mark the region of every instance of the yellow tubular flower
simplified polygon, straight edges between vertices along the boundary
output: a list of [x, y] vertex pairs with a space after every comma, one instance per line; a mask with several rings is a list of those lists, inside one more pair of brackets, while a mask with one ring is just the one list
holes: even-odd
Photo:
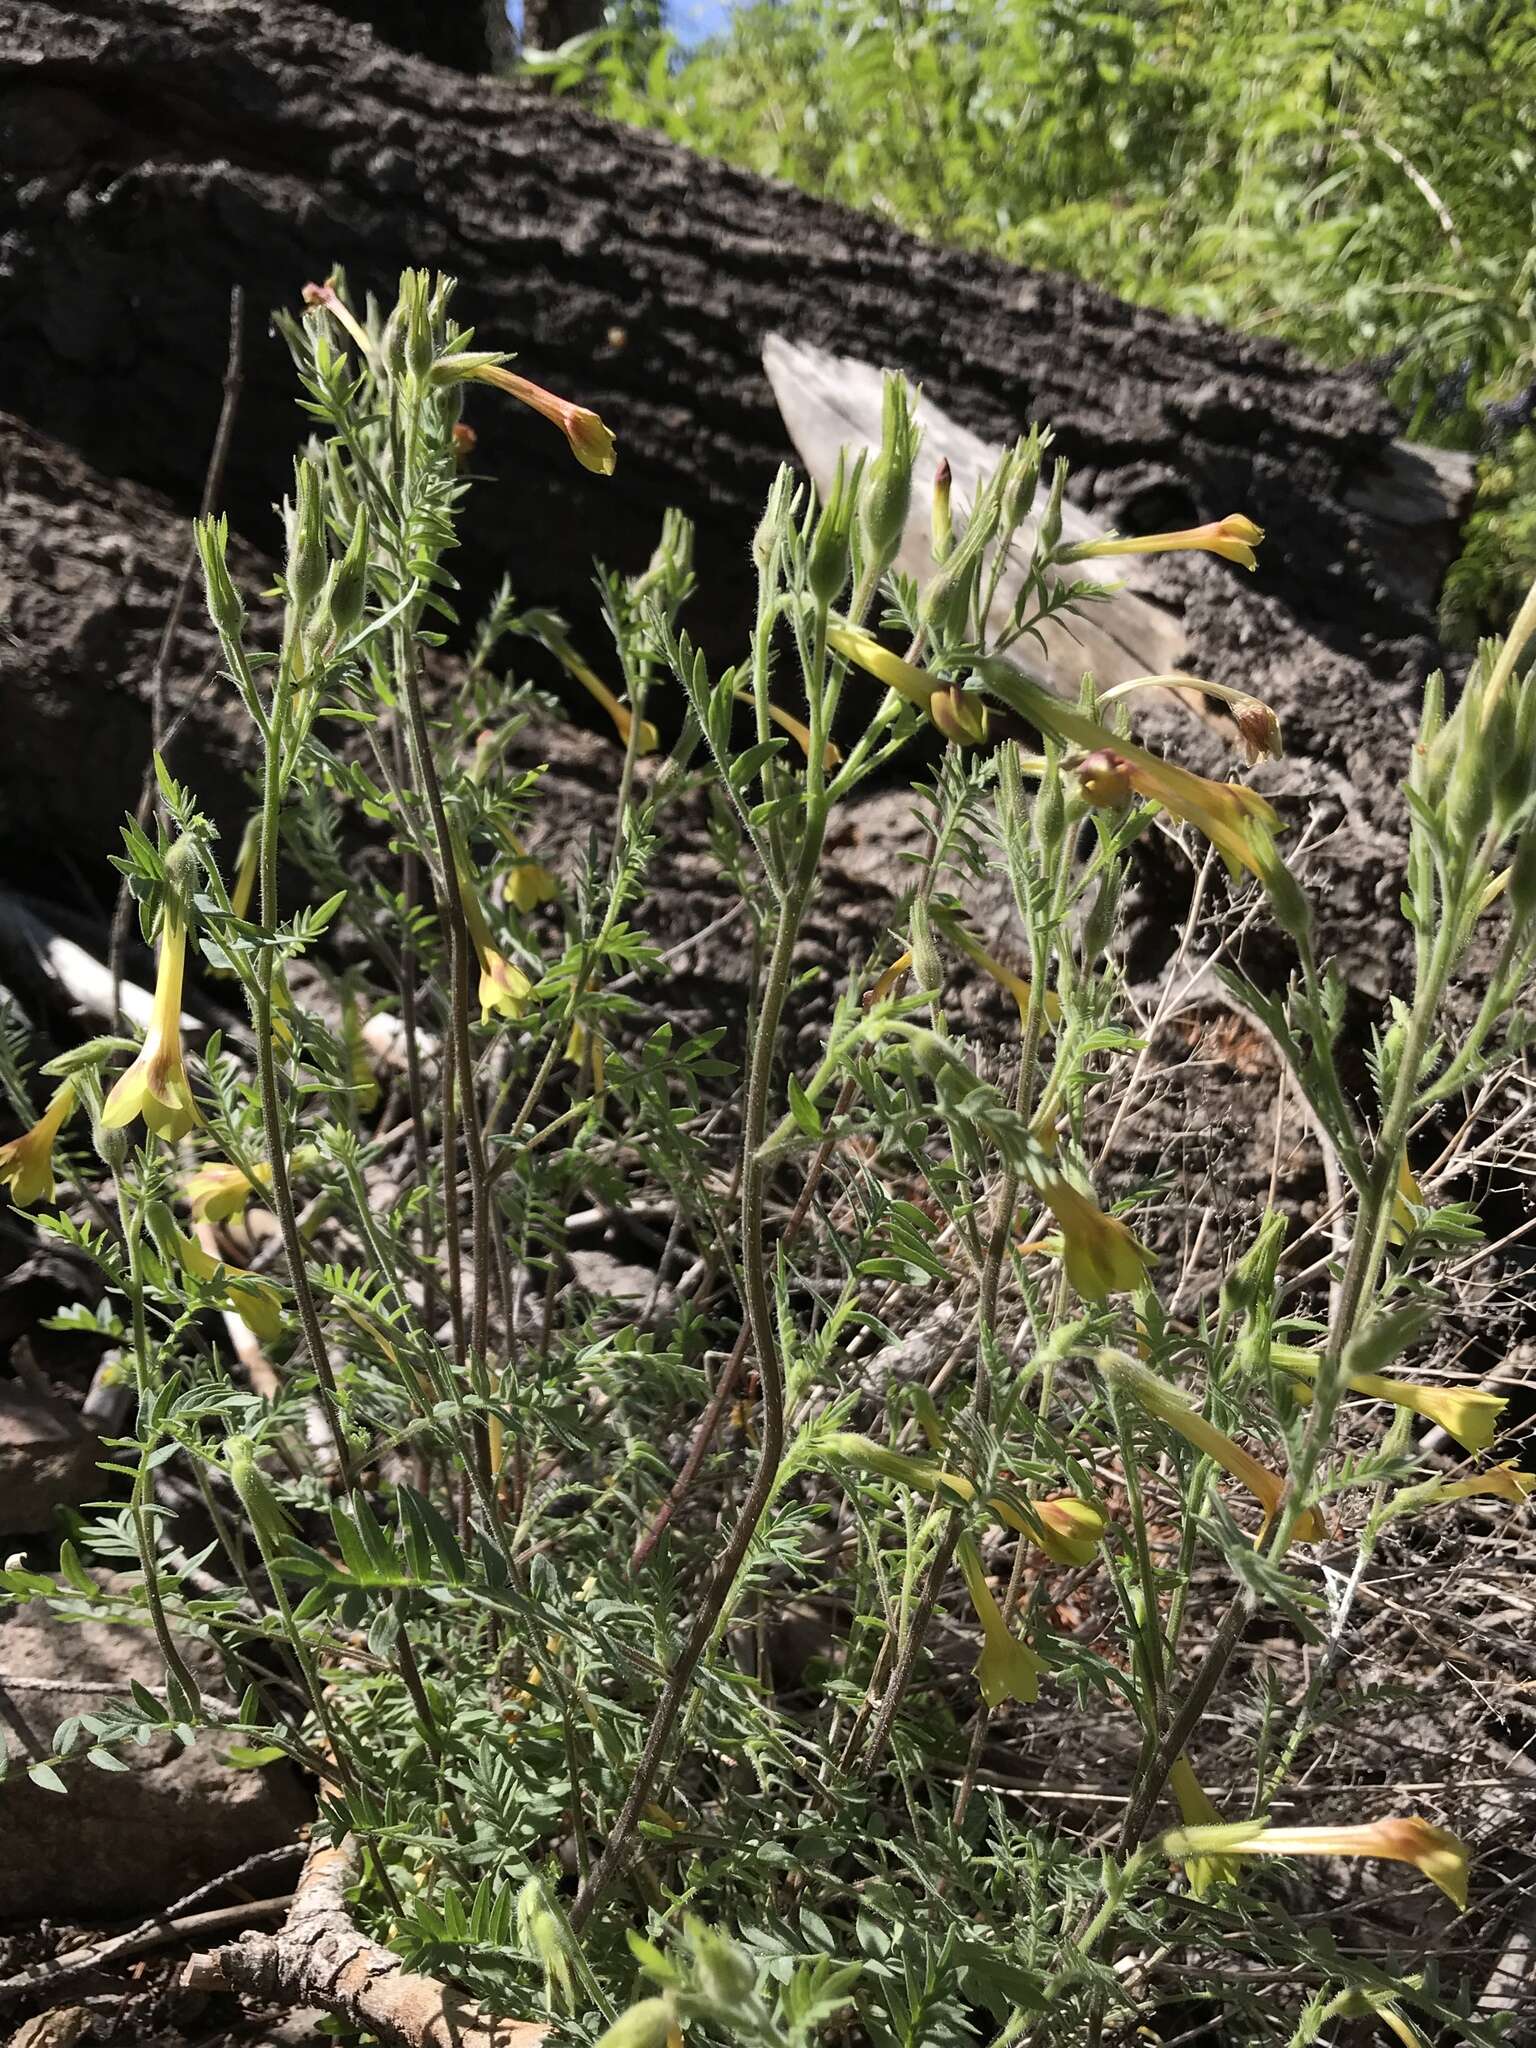
[[254, 897], [259, 865], [261, 833], [261, 815], [255, 812], [248, 821], [239, 848], [234, 883], [230, 893], [230, 903], [234, 916], [243, 921], [248, 919]]
[[1502, 1462], [1485, 1472], [1455, 1481], [1436, 1482], [1415, 1491], [1426, 1505], [1446, 1504], [1461, 1499], [1480, 1496], [1498, 1497], [1518, 1507], [1536, 1491], [1536, 1476], [1522, 1471], [1511, 1460]]
[[[770, 703], [767, 708], [769, 718], [796, 741], [804, 757], [810, 759], [811, 735], [805, 723], [791, 714]], [[823, 772], [831, 774], [843, 761], [842, 751], [833, 741], [827, 740], [823, 746]], [[751, 691], [741, 687], [732, 692], [736, 701], [749, 708], [754, 707], [755, 699]]]
[[20, 1136], [0, 1147], [0, 1183], [9, 1187], [14, 1204], [24, 1208], [53, 1199], [55, 1188], [52, 1153], [56, 1138], [77, 1104], [74, 1084], [66, 1079], [52, 1096], [42, 1117]]
[[941, 686], [938, 678], [896, 655], [865, 629], [833, 621], [827, 628], [828, 643], [834, 649], [918, 708], [927, 710], [935, 690]]
[[[1286, 1500], [1287, 1481], [1261, 1463], [1207, 1419], [1184, 1393], [1125, 1353], [1105, 1351], [1098, 1354], [1098, 1368], [1111, 1383], [1125, 1390], [1143, 1410], [1178, 1434], [1247, 1488], [1265, 1511], [1256, 1542], [1260, 1544]], [[1295, 1539], [1315, 1543], [1326, 1539], [1326, 1528], [1318, 1511], [1309, 1507], [1298, 1520], [1294, 1532]]]
[[961, 1536], [956, 1555], [983, 1633], [983, 1648], [975, 1671], [986, 1706], [994, 1708], [1009, 1698], [1026, 1705], [1037, 1701], [1040, 1677], [1049, 1669], [1028, 1645], [1012, 1634], [987, 1584], [979, 1551], [970, 1536]]
[[508, 830], [505, 836], [516, 863], [507, 875], [503, 887], [503, 900], [525, 915], [539, 905], [554, 900], [558, 894], [558, 883], [549, 869], [530, 856], [517, 836]]
[[1139, 689], [1196, 690], [1224, 705], [1232, 715], [1246, 759], [1251, 763], [1267, 758], [1279, 758], [1283, 753], [1283, 736], [1278, 717], [1269, 704], [1243, 690], [1179, 671], [1132, 678], [1114, 685], [1099, 695], [1101, 708]]
[[200, 1121], [183, 1060], [180, 1026], [186, 943], [186, 930], [168, 902], [162, 922], [156, 983], [149, 1027], [138, 1055], [107, 1096], [101, 1119], [104, 1130], [122, 1129], [141, 1116], [150, 1131], [171, 1142], [181, 1139]]
[[480, 364], [468, 372], [469, 376], [504, 391], [554, 424], [564, 435], [577, 461], [588, 471], [605, 476], [613, 474], [616, 466], [616, 449], [614, 435], [594, 411], [563, 399], [542, 387], [496, 364]]
[[[1351, 1393], [1392, 1403], [1433, 1420], [1467, 1451], [1478, 1454], [1492, 1444], [1507, 1398], [1478, 1390], [1435, 1386], [1363, 1372], [1349, 1372], [1344, 1378]], [[1278, 1344], [1272, 1347], [1273, 1360], [1287, 1371], [1305, 1375], [1308, 1380], [1316, 1379], [1320, 1364], [1317, 1355], [1300, 1347]], [[1298, 1398], [1307, 1403], [1313, 1398], [1310, 1385], [1296, 1387]]]
[[[212, 1161], [197, 1168], [183, 1184], [194, 1221], [225, 1222], [242, 1217], [253, 1192], [250, 1180], [238, 1166], [225, 1161]], [[265, 1161], [254, 1167], [255, 1178], [264, 1186], [271, 1186], [271, 1168]]]
[[342, 990], [341, 1033], [346, 1059], [348, 1080], [353, 1101], [360, 1112], [366, 1115], [376, 1108], [381, 1092], [363, 1030], [363, 1020], [355, 989], [347, 982]]
[[479, 965], [478, 995], [482, 1024], [495, 1015], [514, 1022], [525, 1013], [533, 984], [522, 970], [496, 950], [484, 915], [467, 873], [467, 865], [461, 849], [456, 848], [459, 889], [465, 920]]
[[373, 351], [369, 336], [328, 280], [323, 284], [306, 283], [301, 294], [307, 307], [322, 307], [334, 317], [355, 343], [366, 359], [371, 359]]
[[926, 712], [933, 724], [955, 745], [983, 744], [989, 732], [989, 715], [985, 703], [888, 650], [868, 631], [839, 621], [828, 625], [828, 645], [910, 703]]
[[[1186, 1756], [1181, 1754], [1171, 1768], [1168, 1782], [1185, 1827], [1225, 1825], [1222, 1815], [1200, 1785]], [[1223, 1856], [1192, 1856], [1185, 1863], [1191, 1889], [1197, 1898], [1204, 1898], [1216, 1882], [1231, 1883], [1237, 1881], [1238, 1869], [1234, 1858]]]
[[1078, 767], [1079, 785], [1086, 800], [1097, 807], [1114, 807], [1125, 800], [1126, 791], [1135, 791], [1177, 819], [1194, 825], [1219, 852], [1232, 875], [1244, 868], [1262, 880], [1274, 869], [1273, 835], [1281, 823], [1277, 814], [1258, 792], [1241, 783], [1216, 782], [1132, 746], [1131, 742], [1117, 740], [1113, 746], [1094, 750]]
[[243, 1319], [260, 1342], [271, 1343], [282, 1333], [282, 1300], [275, 1286], [262, 1277], [246, 1274], [204, 1249], [196, 1240], [174, 1230], [169, 1233], [179, 1262], [187, 1272], [206, 1284], [212, 1284], [222, 1271], [223, 1277], [221, 1292], [223, 1305]]
[[869, 1008], [891, 996], [899, 982], [911, 969], [913, 957], [910, 949], [903, 953], [885, 969], [863, 998], [864, 1008]]
[[[613, 692], [568, 646], [563, 647], [556, 645], [554, 650], [569, 674], [582, 685], [604, 709], [612, 720], [621, 743], [628, 747], [634, 717], [627, 707], [621, 704]], [[637, 751], [642, 755], [653, 753], [660, 747], [659, 731], [651, 721], [645, 719], [641, 724]]]
[[1134, 1291], [1142, 1285], [1153, 1258], [1121, 1220], [1103, 1212], [1091, 1195], [1085, 1195], [1062, 1178], [1048, 1182], [1039, 1192], [1060, 1226], [1065, 1268], [1071, 1284], [1084, 1299], [1101, 1300], [1114, 1292]]
[[[964, 925], [956, 921], [942, 921], [942, 928], [961, 948], [997, 985], [1013, 996], [1019, 1011], [1021, 1022], [1026, 1018], [1032, 999], [1032, 985], [997, 960]], [[1053, 1023], [1059, 1022], [1062, 1013], [1060, 1000], [1054, 992], [1048, 991], [1044, 1001], [1044, 1014]]]
[[1216, 553], [1252, 571], [1258, 567], [1254, 549], [1264, 538], [1264, 530], [1243, 514], [1232, 514], [1195, 528], [1139, 537], [1110, 536], [1100, 540], [1079, 543], [1061, 551], [1058, 560], [1068, 562], [1109, 557], [1179, 551], [1202, 551]]
[[1426, 1205], [1423, 1191], [1405, 1157], [1400, 1160], [1392, 1212], [1386, 1240], [1393, 1245], [1403, 1245], [1415, 1226], [1414, 1209]]
[[1225, 1855], [1362, 1857], [1411, 1863], [1465, 1912], [1468, 1900], [1469, 1855], [1459, 1838], [1417, 1816], [1387, 1818], [1364, 1824], [1276, 1827], [1261, 1821], [1224, 1826], [1190, 1826], [1164, 1836], [1164, 1852], [1176, 1860], [1212, 1851]]

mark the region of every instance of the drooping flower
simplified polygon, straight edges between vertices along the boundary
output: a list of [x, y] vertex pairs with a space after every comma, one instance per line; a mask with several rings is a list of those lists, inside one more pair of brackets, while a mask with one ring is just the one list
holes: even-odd
[[1138, 537], [1111, 536], [1070, 546], [1059, 553], [1057, 559], [1064, 563], [1100, 558], [1179, 551], [1200, 551], [1216, 553], [1252, 571], [1258, 567], [1254, 549], [1264, 539], [1264, 530], [1243, 514], [1230, 514], [1195, 528]]
[[1062, 1238], [1062, 1254], [1068, 1278], [1078, 1293], [1088, 1300], [1102, 1300], [1112, 1293], [1134, 1291], [1142, 1285], [1154, 1257], [1135, 1237], [1123, 1221], [1102, 1211], [1093, 1197], [1080, 1191], [1062, 1177], [1043, 1184], [1039, 1192], [1055, 1218]]
[[1426, 1205], [1423, 1190], [1404, 1156], [1400, 1159], [1391, 1215], [1387, 1231], [1387, 1243], [1399, 1246], [1405, 1243], [1415, 1227], [1415, 1210]]
[[957, 745], [982, 744], [988, 735], [987, 705], [887, 649], [867, 630], [842, 622], [832, 622], [826, 631], [829, 645], [908, 702], [925, 711], [935, 726]]
[[985, 1704], [993, 1709], [1009, 1698], [1023, 1704], [1033, 1704], [1038, 1697], [1039, 1680], [1049, 1669], [1031, 1647], [1013, 1634], [987, 1584], [981, 1557], [973, 1539], [963, 1535], [958, 1542], [956, 1555], [982, 1629], [983, 1647], [975, 1670]]
[[53, 1200], [55, 1185], [52, 1155], [57, 1136], [75, 1109], [77, 1098], [73, 1082], [66, 1079], [54, 1092], [43, 1115], [24, 1133], [0, 1147], [0, 1185], [8, 1185], [14, 1204], [24, 1208]]
[[1457, 1480], [1431, 1482], [1411, 1490], [1417, 1504], [1432, 1506], [1478, 1496], [1496, 1497], [1518, 1506], [1536, 1492], [1536, 1475], [1521, 1470], [1509, 1459], [1483, 1472]]
[[514, 1022], [525, 1013], [533, 985], [528, 976], [495, 948], [487, 921], [469, 876], [468, 865], [461, 848], [456, 848], [459, 889], [466, 924], [479, 966], [478, 996], [483, 1023], [495, 1015]]
[[370, 1054], [356, 989], [350, 979], [344, 979], [341, 994], [341, 1033], [351, 1097], [359, 1112], [365, 1115], [376, 1109], [381, 1092]]
[[1065, 1566], [1083, 1566], [1093, 1561], [1109, 1521], [1102, 1507], [1077, 1495], [1062, 1495], [1043, 1500], [1024, 1500], [994, 1496], [988, 1500], [989, 1509], [1007, 1526], [1023, 1534], [1057, 1564]]
[[615, 437], [595, 411], [572, 402], [505, 368], [490, 355], [474, 352], [442, 356], [432, 368], [432, 377], [436, 383], [451, 383], [469, 380], [483, 382], [507, 393], [559, 428], [578, 462], [590, 472], [605, 476], [613, 474], [616, 466]]
[[206, 1285], [215, 1286], [221, 1307], [241, 1317], [262, 1344], [271, 1343], [282, 1333], [282, 1299], [274, 1284], [262, 1277], [246, 1273], [205, 1249], [197, 1240], [179, 1231], [167, 1216], [160, 1220], [156, 1233], [185, 1271]]
[[238, 852], [234, 883], [230, 893], [230, 905], [234, 916], [243, 921], [248, 918], [253, 900], [259, 868], [261, 837], [261, 815], [255, 812], [246, 823]]
[[583, 1073], [590, 1072], [594, 1093], [601, 1094], [605, 1086], [606, 1064], [606, 1047], [602, 1036], [577, 1017], [572, 1023], [566, 1047], [566, 1058]]
[[[1027, 1017], [1033, 998], [1032, 984], [1008, 968], [986, 949], [970, 930], [956, 919], [941, 919], [943, 929], [968, 956], [1000, 987], [1013, 996], [1019, 1011], [1021, 1022]], [[1044, 1000], [1044, 1013], [1051, 1022], [1059, 1022], [1062, 1012], [1060, 998], [1052, 991], [1047, 991]]]
[[525, 915], [541, 904], [555, 900], [558, 894], [558, 883], [550, 870], [528, 854], [526, 848], [515, 834], [507, 829], [505, 836], [515, 864], [508, 872], [503, 887], [503, 900]]
[[185, 966], [186, 928], [172, 901], [168, 898], [162, 920], [156, 983], [149, 1026], [137, 1057], [112, 1088], [105, 1101], [101, 1120], [104, 1130], [121, 1129], [141, 1116], [151, 1132], [173, 1143], [186, 1135], [200, 1120], [185, 1067], [181, 1039], [181, 1008]]
[[1130, 678], [1105, 689], [1098, 700], [1102, 708], [1138, 690], [1156, 688], [1178, 692], [1194, 690], [1224, 705], [1232, 716], [1246, 760], [1253, 763], [1266, 758], [1278, 758], [1284, 753], [1281, 725], [1272, 707], [1265, 701], [1239, 688], [1178, 671]]
[[[1186, 1828], [1226, 1825], [1219, 1810], [1200, 1785], [1186, 1755], [1181, 1754], [1171, 1767], [1168, 1783]], [[1196, 1898], [1204, 1898], [1216, 1882], [1231, 1883], [1237, 1879], [1237, 1863], [1232, 1857], [1191, 1855], [1185, 1864], [1191, 1888]]]
[[[989, 1496], [986, 1508], [998, 1521], [1028, 1539], [1054, 1561], [1065, 1566], [1091, 1563], [1109, 1520], [1100, 1506], [1073, 1494], [1036, 1502], [1011, 1493]], [[944, 1491], [963, 1504], [974, 1501], [978, 1490], [968, 1477], [941, 1464], [915, 1458], [854, 1432], [831, 1432], [821, 1440], [821, 1453], [833, 1464], [842, 1463], [877, 1472], [927, 1496]]]
[[373, 346], [371, 339], [328, 279], [324, 284], [306, 283], [302, 291], [302, 297], [307, 307], [322, 307], [343, 327], [367, 360], [372, 358]]
[[1117, 739], [1113, 747], [1096, 749], [1078, 765], [1079, 785], [1086, 800], [1097, 807], [1118, 807], [1130, 790], [1157, 804], [1171, 816], [1195, 826], [1219, 852], [1232, 875], [1244, 868], [1263, 881], [1273, 873], [1276, 859], [1272, 838], [1281, 821], [1262, 795], [1245, 784], [1213, 781]]
[[[544, 612], [525, 614], [523, 628], [532, 632], [565, 669], [599, 704], [612, 720], [621, 743], [628, 747], [634, 723], [633, 714], [581, 658], [569, 640], [562, 623], [555, 614]], [[650, 720], [641, 720], [636, 750], [643, 756], [655, 752], [660, 746], [659, 732]]]
[[[795, 740], [803, 756], [809, 760], [811, 744], [810, 731], [803, 721], [770, 702], [767, 707], [768, 717]], [[823, 769], [828, 775], [841, 764], [843, 757], [842, 750], [830, 739], [823, 744]], [[752, 692], [744, 688], [739, 688], [732, 692], [736, 701], [750, 708], [756, 703]]]
[[[1108, 1350], [1098, 1353], [1097, 1364], [1106, 1379], [1129, 1394], [1143, 1410], [1174, 1431], [1247, 1488], [1265, 1511], [1256, 1542], [1262, 1542], [1273, 1520], [1285, 1504], [1288, 1489], [1285, 1479], [1259, 1462], [1207, 1418], [1183, 1392], [1125, 1353]], [[1293, 1534], [1299, 1540], [1313, 1542], [1326, 1540], [1326, 1528], [1317, 1509], [1309, 1507], [1298, 1519]]]
[[1463, 1843], [1453, 1834], [1413, 1815], [1357, 1824], [1279, 1827], [1260, 1821], [1220, 1826], [1189, 1826], [1165, 1835], [1162, 1846], [1169, 1857], [1183, 1861], [1193, 1854], [1360, 1857], [1405, 1862], [1416, 1867], [1464, 1912], [1468, 1901], [1469, 1855]]
[[[254, 1191], [250, 1179], [237, 1165], [223, 1161], [210, 1161], [197, 1168], [187, 1179], [184, 1185], [193, 1221], [224, 1222], [241, 1218]], [[263, 1160], [252, 1169], [255, 1177], [265, 1188], [271, 1184], [271, 1166]]]
[[[1435, 1386], [1364, 1372], [1346, 1372], [1345, 1385], [1351, 1393], [1392, 1403], [1433, 1420], [1467, 1451], [1477, 1453], [1487, 1449], [1495, 1437], [1500, 1413], [1507, 1405], [1507, 1398], [1476, 1389]], [[1310, 1402], [1313, 1388], [1304, 1382], [1315, 1380], [1321, 1364], [1317, 1354], [1298, 1346], [1276, 1344], [1272, 1346], [1273, 1361], [1288, 1372], [1305, 1376], [1305, 1381], [1294, 1390], [1303, 1402]]]

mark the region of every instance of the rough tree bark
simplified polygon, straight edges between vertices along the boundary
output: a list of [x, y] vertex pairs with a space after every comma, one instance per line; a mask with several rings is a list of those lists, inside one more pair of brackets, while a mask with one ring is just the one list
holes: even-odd
[[522, 40], [528, 49], [552, 50], [571, 38], [597, 28], [604, 20], [604, 0], [524, 0]]
[[[474, 394], [481, 466], [500, 480], [480, 494], [460, 566], [475, 595], [506, 567], [540, 601], [582, 606], [593, 552], [623, 567], [644, 562], [666, 503], [698, 519], [703, 590], [695, 630], [732, 646], [750, 598], [747, 540], [775, 465], [791, 452], [759, 359], [770, 328], [911, 372], [952, 417], [990, 439], [1045, 419], [1076, 466], [1080, 501], [1105, 523], [1143, 526], [1244, 509], [1272, 530], [1263, 585], [1293, 616], [1351, 644], [1423, 630], [1423, 616], [1390, 586], [1378, 525], [1350, 496], [1388, 464], [1392, 420], [1365, 378], [1317, 371], [1283, 347], [1137, 311], [1085, 285], [938, 248], [500, 81], [468, 78], [389, 49], [318, 8], [250, 0], [0, 1], [0, 403], [75, 447], [100, 470], [157, 486], [184, 508], [196, 503], [216, 410], [229, 285], [240, 279], [251, 307], [297, 302], [304, 281], [343, 261], [355, 283], [389, 291], [403, 264], [443, 265], [461, 277], [460, 309], [486, 343], [518, 349], [526, 373], [597, 404], [621, 438], [619, 474], [607, 483], [578, 470], [545, 424], [489, 391]], [[253, 338], [226, 493], [235, 526], [268, 548], [301, 419], [284, 350]]]
[[381, 41], [451, 68], [475, 74], [489, 72], [515, 55], [515, 44], [502, 0], [320, 0], [326, 8], [355, 22], [369, 25]]

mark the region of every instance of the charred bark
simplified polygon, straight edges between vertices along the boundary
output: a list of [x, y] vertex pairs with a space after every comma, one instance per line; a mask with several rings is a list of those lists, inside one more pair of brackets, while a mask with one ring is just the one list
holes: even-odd
[[[1272, 531], [1263, 583], [1294, 617], [1346, 645], [1421, 629], [1424, 619], [1390, 583], [1376, 519], [1354, 499], [1388, 461], [1392, 421], [1365, 377], [1319, 372], [1284, 347], [1137, 310], [1083, 284], [941, 249], [499, 80], [470, 79], [387, 48], [319, 8], [241, 0], [0, 1], [0, 401], [93, 462], [195, 505], [217, 408], [228, 288], [242, 281], [249, 305], [298, 304], [300, 287], [341, 261], [355, 283], [389, 293], [404, 264], [440, 265], [461, 277], [460, 310], [486, 344], [518, 349], [525, 372], [599, 407], [621, 438], [618, 476], [590, 478], [544, 424], [490, 391], [474, 394], [479, 466], [498, 480], [478, 493], [459, 568], [475, 596], [506, 568], [531, 598], [581, 608], [593, 553], [621, 567], [644, 563], [663, 507], [673, 502], [699, 521], [701, 588], [694, 630], [733, 647], [750, 599], [748, 540], [775, 464], [792, 453], [759, 360], [764, 333], [775, 330], [907, 370], [954, 419], [995, 440], [1041, 418], [1076, 465], [1079, 498], [1105, 524], [1180, 523], [1242, 507]], [[253, 342], [225, 494], [235, 526], [270, 549], [292, 448], [305, 432], [284, 350]]]

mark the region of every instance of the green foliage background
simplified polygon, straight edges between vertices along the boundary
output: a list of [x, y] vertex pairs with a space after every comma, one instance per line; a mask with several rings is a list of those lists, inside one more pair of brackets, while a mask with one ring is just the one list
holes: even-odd
[[634, 16], [543, 65], [559, 85], [597, 87], [610, 114], [941, 239], [1086, 277], [1140, 302], [1295, 341], [1326, 361], [1377, 365], [1412, 434], [1469, 449], [1500, 443], [1485, 465], [1481, 511], [1449, 595], [1450, 625], [1464, 634], [1513, 607], [1536, 565], [1536, 438], [1511, 404], [1536, 375], [1536, 10], [1525, 0], [1145, 0], [1111, 8], [1053, 0], [769, 0], [736, 13], [726, 35], [687, 54]]

